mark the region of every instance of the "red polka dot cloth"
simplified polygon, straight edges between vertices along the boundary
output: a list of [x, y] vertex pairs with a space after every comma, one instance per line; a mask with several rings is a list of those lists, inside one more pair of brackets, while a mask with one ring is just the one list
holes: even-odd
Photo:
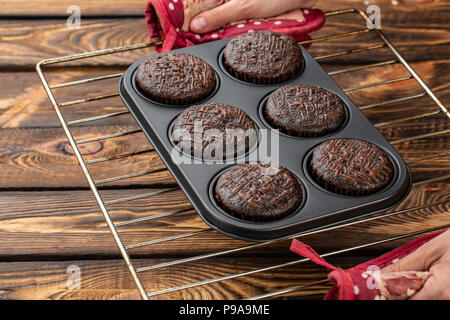
[[[205, 34], [197, 34], [190, 31], [189, 26], [191, 19], [201, 12], [208, 10], [222, 4], [229, 0], [150, 0], [147, 5], [145, 12], [147, 26], [150, 39], [152, 41], [164, 39], [164, 44], [157, 50], [162, 52], [170, 50], [194, 45], [206, 42], [233, 37], [243, 33], [259, 30], [269, 30], [288, 34], [298, 41], [309, 40], [308, 32], [309, 33], [322, 27], [325, 22], [325, 15], [321, 10], [315, 9], [298, 9], [277, 18], [247, 20], [228, 24], [222, 28]], [[298, 10], [302, 10], [304, 18], [294, 19], [290, 17], [295, 17]]]
[[386, 273], [381, 273], [381, 269], [397, 261], [403, 257], [409, 254], [433, 238], [447, 230], [443, 230], [435, 233], [424, 236], [400, 247], [377, 258], [361, 264], [352, 268], [345, 270], [332, 265], [327, 262], [321, 257], [309, 246], [295, 239], [290, 246], [292, 251], [308, 259], [317, 264], [326, 267], [330, 272], [328, 276], [329, 281], [335, 284], [325, 296], [325, 300], [406, 300], [418, 291], [432, 274], [428, 272], [416, 271], [410, 271]]

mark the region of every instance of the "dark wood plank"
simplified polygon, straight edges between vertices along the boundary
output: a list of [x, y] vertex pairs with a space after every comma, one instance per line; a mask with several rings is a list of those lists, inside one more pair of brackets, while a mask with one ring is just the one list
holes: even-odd
[[[87, 260], [69, 260], [69, 261], [0, 263], [0, 299], [111, 299], [116, 300], [141, 298], [122, 260], [107, 260], [103, 261]], [[197, 300], [227, 299], [231, 300], [247, 298], [278, 290], [323, 280], [328, 276], [325, 268], [307, 262], [264, 272], [255, 273], [249, 276], [241, 277], [151, 297], [151, 299], [174, 299]], [[141, 279], [148, 293], [209, 279], [214, 279], [222, 276], [255, 270], [268, 266], [301, 259], [292, 253], [289, 258], [283, 260], [270, 258], [260, 259], [249, 258], [229, 259], [212, 259], [206, 262], [197, 262], [190, 265], [141, 273]], [[272, 299], [323, 299], [324, 294], [330, 289], [332, 283], [326, 283], [275, 297]], [[346, 269], [375, 257], [362, 255], [356, 256], [339, 256], [326, 258], [328, 262]], [[68, 278], [71, 274], [67, 273], [68, 267], [80, 267], [80, 289], [67, 289]], [[151, 265], [168, 261], [160, 259], [143, 259], [136, 262], [137, 265]]]
[[[43, 59], [89, 51], [93, 51], [113, 47], [130, 45], [149, 41], [148, 38], [144, 18], [140, 19], [108, 19], [83, 21], [82, 28], [78, 29], [68, 29], [65, 20], [8, 20], [0, 22], [0, 43], [2, 50], [0, 57], [0, 67], [34, 69], [35, 64]], [[87, 65], [126, 66], [143, 56], [156, 52], [149, 49], [140, 49], [134, 51], [86, 60], [80, 63]]]
[[[0, 164], [6, 173], [0, 181], [0, 189], [35, 190], [69, 188], [82, 190], [9, 191], [0, 193], [0, 258], [0, 298], [9, 299], [39, 298], [66, 299], [107, 298], [115, 299], [138, 298], [134, 285], [84, 179], [51, 107], [34, 72], [16, 72], [32, 70], [39, 59], [147, 41], [144, 19], [83, 19], [81, 30], [67, 30], [64, 20], [13, 20], [0, 22], [0, 93], [0, 124], [2, 131], [0, 142]], [[384, 31], [409, 61], [435, 60], [413, 64], [445, 104], [449, 101], [447, 7], [445, 1], [427, 1], [417, 8], [402, 2], [398, 5], [384, 0], [377, 2], [383, 10], [382, 22]], [[151, 291], [285, 262], [297, 257], [288, 252], [289, 241], [282, 241], [269, 246], [219, 258], [160, 269], [142, 274], [145, 285]], [[344, 248], [448, 223], [450, 209], [446, 203], [359, 225], [301, 238], [321, 253]], [[180, 299], [243, 298], [289, 286], [324, 278], [326, 274], [323, 269], [306, 264], [159, 297]], [[246, 243], [213, 232], [182, 239], [129, 250], [137, 266], [149, 266], [171, 259], [238, 247]], [[120, 227], [119, 232], [126, 245], [189, 232], [202, 230], [207, 227], [192, 210], [171, 217]], [[111, 206], [111, 213], [115, 222], [150, 216], [175, 209], [188, 208], [189, 204], [180, 190], [171, 193]], [[154, 52], [148, 49], [73, 64], [70, 69], [48, 73], [54, 82], [70, 81], [87, 75], [118, 72], [140, 57]], [[167, 172], [111, 185], [116, 189], [100, 190], [105, 201], [152, 191], [161, 186], [175, 186], [174, 181]], [[82, 145], [82, 154], [89, 159], [125, 152], [151, 148], [145, 138], [138, 134], [129, 137]], [[125, 16], [142, 14], [145, 1], [80, 1], [83, 16]], [[91, 169], [96, 179], [145, 170], [163, 165], [154, 153], [112, 162], [113, 166], [95, 165]], [[438, 116], [379, 128], [391, 141], [415, 135], [448, 128], [448, 120]], [[425, 97], [412, 102], [365, 110], [365, 114], [375, 123], [435, 110], [435, 106]], [[29, 7], [29, 3], [18, 1], [13, 3], [0, 0], [0, 15], [66, 16], [67, 1], [45, 1], [50, 5]], [[448, 181], [415, 187], [409, 197], [393, 210], [405, 209], [419, 205], [448, 201], [450, 194]], [[420, 91], [410, 81], [350, 93], [351, 98], [361, 105]], [[447, 135], [395, 145], [406, 161], [450, 149]], [[87, 138], [137, 127], [134, 120], [127, 115], [104, 121], [74, 127], [75, 138]], [[349, 75], [336, 76], [337, 82], [344, 87], [403, 76], [403, 71], [396, 66], [389, 66], [380, 72], [378, 68]], [[118, 98], [66, 109], [65, 117], [70, 120], [123, 110], [123, 106]], [[370, 33], [361, 38], [351, 38], [321, 43], [309, 49], [315, 56], [375, 43], [379, 40]], [[347, 267], [376, 256], [410, 240], [406, 239], [351, 253], [349, 257], [328, 259], [331, 263]], [[448, 174], [449, 156], [411, 164], [415, 180]], [[325, 61], [330, 70], [346, 65], [385, 60], [389, 57], [385, 49]], [[57, 97], [60, 102], [116, 90], [116, 79], [105, 84], [90, 85], [80, 90], [58, 90]], [[328, 27], [316, 33], [314, 37], [363, 28], [358, 16], [346, 16], [343, 21], [336, 17], [328, 19]], [[82, 272], [82, 290], [66, 290], [67, 265], [80, 265]], [[325, 285], [288, 295], [289, 298], [320, 298], [329, 286]], [[331, 9], [356, 6], [364, 8], [362, 1], [337, 0], [331, 3], [320, 0], [317, 5]], [[11, 83], [21, 84], [15, 88]]]
[[[23, 68], [31, 70], [37, 62], [43, 59], [118, 46], [147, 42], [148, 38], [144, 19], [88, 19], [82, 20], [82, 29], [68, 29], [65, 20], [21, 20], [0, 22], [0, 42], [2, 49], [0, 56], [0, 67], [7, 68]], [[403, 5], [395, 6], [381, 4], [382, 12], [382, 26], [383, 30], [409, 61], [448, 59], [448, 19], [449, 9], [440, 1], [434, 1], [428, 5], [421, 7], [420, 20], [416, 14]], [[342, 38], [314, 44], [310, 51], [315, 54], [320, 55], [343, 50], [360, 46], [367, 42], [373, 44], [381, 42], [372, 31], [370, 34]], [[357, 14], [329, 17], [325, 28], [312, 34], [315, 37], [357, 30], [365, 28], [365, 21]], [[119, 64], [126, 66], [145, 54], [152, 52], [148, 49], [119, 54], [112, 56], [85, 60], [81, 63], [88, 65], [104, 65], [113, 66]], [[362, 63], [375, 58], [383, 58], [389, 51], [380, 49], [379, 54], [373, 55], [357, 54], [352, 57], [352, 63]], [[333, 58], [333, 63], [345, 63], [345, 59]], [[357, 3], [346, 1], [347, 5]], [[329, 8], [328, 2], [324, 7]]]
[[[29, 259], [51, 260], [57, 257], [94, 257], [98, 259], [110, 257], [118, 257], [118, 250], [90, 191], [4, 192], [0, 193], [0, 256], [2, 260]], [[322, 252], [344, 248], [448, 223], [450, 216], [450, 188], [448, 183], [437, 183], [415, 187], [409, 196], [402, 203], [392, 210], [400, 210], [428, 204], [446, 202], [448, 203], [404, 213], [395, 216], [310, 236], [302, 237], [304, 241], [313, 246], [317, 251]], [[143, 242], [203, 230], [208, 228], [194, 211], [188, 211], [166, 217], [118, 227], [119, 233], [126, 245], [133, 245]], [[248, 244], [239, 240], [235, 240], [214, 231], [181, 239], [134, 248], [129, 251], [135, 257], [152, 257], [189, 256], [233, 248]], [[183, 193], [179, 190], [160, 195], [109, 206], [111, 217], [115, 223], [146, 217], [179, 209], [191, 208]], [[281, 241], [274, 244], [243, 252], [239, 254], [252, 256], [258, 253], [269, 255], [284, 256], [288, 251], [289, 241]], [[106, 201], [155, 191], [156, 189], [105, 190], [100, 193]], [[376, 246], [376, 250], [386, 250], [391, 249], [400, 242]]]
[[7, 0], [1, 0], [0, 2], [1, 16], [11, 17], [12, 16], [27, 16], [31, 17], [48, 16], [68, 16], [67, 9], [70, 6], [75, 4], [80, 7], [82, 17], [99, 16], [118, 16], [143, 15], [147, 0], [132, 0], [128, 1], [114, 0], [98, 0], [94, 1], [84, 0], [80, 0], [76, 2], [64, 0], [60, 1], [56, 0], [40, 0], [38, 5], [32, 5], [28, 2], [20, 0], [9, 1]]
[[[377, 2], [381, 9], [381, 30], [405, 58], [409, 62], [415, 61], [440, 59], [439, 55], [448, 56], [449, 50], [448, 35], [449, 20], [444, 17], [449, 15], [449, 8], [442, 8], [438, 10], [434, 10], [427, 6], [420, 7], [420, 19], [416, 11], [406, 9], [404, 2], [398, 6], [390, 6]], [[342, 38], [314, 43], [309, 50], [315, 57], [349, 49], [367, 47], [383, 43], [374, 31]], [[328, 17], [325, 27], [311, 34], [313, 38], [364, 29], [366, 24], [363, 18], [357, 14], [347, 14]], [[369, 61], [384, 61], [388, 57], [394, 57], [387, 48], [383, 48], [355, 54], [345, 57], [333, 57], [322, 61], [333, 63], [365, 63]]]
[[[69, 261], [33, 262], [18, 262], [0, 263], [0, 299], [141, 299], [138, 290], [122, 260], [70, 260]], [[152, 297], [154, 299], [240, 299], [303, 283], [325, 279], [327, 272], [322, 268], [309, 263], [274, 270], [270, 272], [261, 273], [203, 286]], [[187, 266], [167, 269], [161, 269], [156, 272], [147, 272], [139, 274], [148, 293], [193, 282], [256, 269], [271, 265], [298, 259], [293, 253], [288, 259], [260, 259], [256, 260], [251, 258], [227, 259], [212, 259], [206, 262], [199, 262]], [[68, 267], [80, 267], [80, 289], [67, 289], [68, 278], [71, 274], [67, 273]], [[303, 292], [297, 292], [297, 297], [307, 294], [312, 294], [316, 297], [322, 296], [331, 285], [327, 284], [311, 288]], [[329, 261], [343, 263], [343, 266], [350, 266], [369, 258], [361, 257], [344, 261], [338, 258]], [[162, 259], [140, 259], [134, 264], [139, 265], [150, 265], [167, 261]]]
[[[26, 0], [16, 0], [12, 1], [4, 0], [0, 0], [1, 16], [28, 16], [32, 17], [41, 16], [67, 16], [67, 7], [74, 4], [69, 0], [43, 0], [39, 1], [39, 5], [31, 6]], [[94, 1], [84, 0], [80, 0], [75, 3], [81, 7], [82, 15], [87, 17], [91, 16], [100, 17], [98, 16], [142, 15], [147, 1], [145, 0], [100, 0]], [[409, 1], [394, 3], [388, 0], [378, 0], [377, 3], [381, 8], [387, 11], [402, 11], [409, 12], [417, 10], [417, 8], [432, 8], [435, 10], [441, 10], [447, 8], [445, 0], [428, 0], [422, 1], [418, 4]], [[351, 7], [364, 9], [366, 6], [363, 2], [356, 0], [336, 0], [332, 2], [325, 0], [320, 0], [316, 3], [316, 7], [326, 10], [333, 10]]]
[[[59, 122], [36, 74], [28, 72], [2, 72], [0, 79], [0, 128], [55, 127], [60, 127]], [[348, 94], [356, 104], [362, 106], [422, 93], [422, 89], [415, 80], [406, 80], [398, 83], [349, 92]], [[444, 104], [450, 103], [449, 60], [440, 60], [411, 63], [413, 67]], [[404, 77], [408, 75], [406, 69], [400, 64], [390, 65], [347, 73], [334, 75], [336, 81], [343, 89], [367, 84]], [[374, 123], [401, 118], [407, 112], [409, 116], [436, 110], [436, 106], [429, 97], [422, 98], [365, 110], [363, 111]], [[53, 90], [58, 103], [113, 93], [117, 93], [117, 78], [90, 83]], [[98, 101], [63, 108], [63, 115], [67, 121], [76, 120], [126, 110], [119, 96]], [[71, 70], [46, 72], [50, 84], [56, 84], [123, 72], [121, 68], [111, 70], [107, 69], [98, 68], [75, 71]], [[125, 115], [105, 120], [85, 123], [76, 126], [128, 125], [135, 125], [135, 121], [129, 115]], [[328, 71], [334, 71], [349, 68], [344, 65], [321, 64]], [[11, 83], [20, 83], [22, 86], [10, 86]]]
[[[7, 88], [8, 83], [23, 83], [24, 89], [14, 88], [4, 91], [4, 96], [0, 101], [3, 112], [0, 116], [0, 124], [4, 129], [0, 138], [0, 160], [5, 170], [4, 178], [0, 182], [0, 188], [86, 188], [87, 184], [77, 164], [69, 145], [45, 93], [35, 76], [29, 77], [29, 72], [5, 73], [0, 81], [5, 85], [0, 87]], [[130, 136], [79, 145], [86, 160], [151, 149], [150, 145], [141, 132]], [[374, 124], [429, 112], [438, 111], [437, 107], [428, 96], [419, 99], [363, 110]], [[91, 166], [94, 179], [101, 179], [164, 167], [155, 153], [130, 158], [116, 160], [107, 165], [101, 164]], [[413, 79], [399, 83], [350, 92], [350, 97], [360, 106], [424, 92]], [[447, 129], [448, 122], [443, 115], [417, 120], [413, 120], [380, 127], [380, 131], [391, 141]], [[86, 139], [114, 133], [139, 129], [130, 114], [120, 116], [74, 126], [72, 132], [75, 139]], [[340, 87], [347, 88], [405, 76], [407, 73], [401, 65], [398, 64], [346, 74], [334, 76]], [[450, 89], [447, 72], [442, 72], [448, 64], [446, 60], [413, 63], [413, 67], [423, 76], [425, 82], [433, 89], [445, 105], [450, 101]], [[69, 121], [126, 110], [119, 97], [63, 108], [64, 117]], [[434, 138], [402, 143], [396, 146], [403, 156], [407, 160], [448, 150], [449, 146], [448, 134]], [[116, 92], [117, 79], [87, 84], [54, 91], [59, 103], [84, 97]], [[448, 170], [448, 158], [441, 159], [415, 164], [413, 170], [415, 179], [420, 180], [443, 174]], [[174, 184], [168, 171], [127, 181], [110, 184], [109, 186]], [[96, 76], [106, 72], [104, 68], [90, 71], [50, 72], [48, 77], [55, 83]], [[325, 65], [328, 70], [336, 70], [335, 66]]]
[[[24, 188], [30, 189], [43, 188], [84, 188], [88, 186], [62, 130], [55, 128], [29, 128], [25, 129], [3, 129], [1, 137], [0, 161], [3, 171], [0, 187], [5, 190]], [[119, 159], [103, 163], [93, 164], [89, 166], [92, 175], [95, 180], [103, 179], [151, 170], [165, 168], [155, 151], [132, 157]], [[118, 155], [141, 150], [147, 150], [151, 147], [142, 133], [137, 133], [129, 136], [88, 143], [80, 145], [80, 149], [86, 160]], [[425, 119], [398, 124], [381, 130], [390, 141], [422, 134], [430, 133], [440, 130], [448, 129], [448, 121], [442, 116], [437, 119]], [[450, 148], [447, 134], [439, 136], [395, 145], [405, 159], [411, 160], [440, 153]], [[172, 186], [176, 184], [167, 170], [149, 175], [110, 183], [105, 186]], [[423, 163], [418, 163], [411, 167], [415, 181], [426, 179], [445, 174], [449, 169], [448, 156]], [[96, 137], [111, 133], [132, 130], [131, 126], [74, 127], [73, 134], [77, 139]]]
[[[0, 188], [14, 189], [23, 188], [86, 188], [88, 185], [62, 129], [50, 128], [32, 128], [28, 129], [6, 129], [2, 130], [0, 161], [3, 171]], [[166, 168], [155, 152], [135, 156], [111, 161], [106, 165], [103, 163], [93, 164], [89, 166], [92, 175], [95, 180], [110, 178], [118, 176]], [[128, 136], [88, 143], [80, 145], [80, 151], [86, 160], [107, 157], [137, 151], [153, 149], [142, 133], [138, 133]], [[168, 170], [137, 178], [111, 183], [107, 186], [142, 185], [174, 185], [174, 181]], [[74, 128], [72, 132], [76, 140], [106, 135], [111, 133], [135, 130], [136, 126], [103, 126], [99, 127], [88, 127]]]

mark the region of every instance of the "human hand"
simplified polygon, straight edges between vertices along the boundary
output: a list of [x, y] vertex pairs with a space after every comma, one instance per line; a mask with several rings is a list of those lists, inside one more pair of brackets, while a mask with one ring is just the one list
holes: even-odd
[[420, 290], [409, 299], [414, 300], [450, 300], [450, 229], [426, 243], [410, 254], [404, 257], [397, 262], [390, 265], [381, 270], [381, 274], [386, 273], [404, 271], [429, 271], [431, 275]]
[[222, 4], [213, 8], [200, 13], [190, 21], [190, 30], [195, 33], [204, 33], [212, 31], [232, 22], [250, 19], [266, 18], [278, 16], [277, 18], [304, 20], [303, 13], [299, 8], [310, 8], [315, 4], [316, 0], [280, 0], [276, 1], [258, 0], [224, 0]]

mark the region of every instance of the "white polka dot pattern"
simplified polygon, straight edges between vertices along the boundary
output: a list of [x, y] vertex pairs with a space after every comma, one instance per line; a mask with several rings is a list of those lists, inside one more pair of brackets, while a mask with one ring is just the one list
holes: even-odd
[[[155, 6], [151, 0], [148, 5], [149, 7], [146, 12], [149, 34], [151, 39], [160, 39], [163, 32], [167, 35], [171, 27], [174, 32], [176, 37], [175, 41], [167, 41], [163, 47], [164, 51], [193, 44], [228, 38], [254, 31], [265, 30], [280, 31], [282, 27], [282, 32], [291, 35], [298, 41], [309, 40], [308, 33], [320, 28], [325, 21], [324, 13], [317, 9], [310, 9], [306, 11], [302, 9], [296, 9], [294, 14], [288, 15], [289, 19], [282, 16], [269, 19], [250, 19], [233, 22], [226, 25], [221, 29], [198, 35], [190, 31], [190, 23], [194, 17], [198, 15], [202, 12], [223, 4], [226, 0], [159, 0], [164, 6]], [[308, 20], [302, 20], [302, 12], [308, 12]]]
[[359, 290], [358, 286], [354, 285], [354, 294], [357, 295], [359, 294]]

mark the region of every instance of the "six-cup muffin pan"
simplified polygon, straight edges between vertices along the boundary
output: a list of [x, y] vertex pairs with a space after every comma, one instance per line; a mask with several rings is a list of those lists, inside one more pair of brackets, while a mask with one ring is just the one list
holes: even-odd
[[[136, 69], [146, 58], [141, 59], [129, 67], [120, 80], [119, 89], [122, 98], [152, 144], [192, 204], [205, 222], [215, 229], [225, 234], [245, 240], [260, 241], [279, 239], [390, 208], [404, 198], [411, 188], [410, 172], [402, 158], [303, 47], [304, 69], [294, 78], [283, 83], [268, 85], [256, 85], [233, 78], [223, 67], [222, 52], [229, 39], [173, 51], [193, 54], [205, 60], [215, 69], [217, 78], [216, 90], [205, 100], [194, 105], [210, 102], [228, 104], [242, 109], [254, 120], [257, 130], [266, 129], [276, 135], [279, 143], [279, 164], [285, 166], [301, 181], [303, 188], [303, 201], [294, 213], [275, 221], [261, 222], [246, 221], [230, 215], [219, 206], [214, 197], [214, 189], [215, 183], [219, 175], [236, 164], [216, 163], [194, 159], [189, 155], [178, 155], [187, 158], [183, 161], [172, 161], [172, 154], [174, 146], [171, 136], [171, 125], [173, 120], [190, 105], [167, 105], [155, 102], [145, 96], [136, 85], [135, 78]], [[392, 162], [394, 169], [394, 177], [388, 186], [373, 194], [362, 196], [345, 196], [328, 191], [315, 182], [309, 174], [308, 163], [312, 150], [322, 142], [336, 138], [356, 138], [376, 144], [386, 152]], [[337, 131], [321, 137], [307, 138], [293, 137], [274, 130], [264, 118], [262, 110], [268, 95], [278, 88], [287, 84], [307, 84], [324, 88], [340, 96], [346, 104], [347, 118], [343, 126]], [[247, 156], [257, 151], [260, 146], [266, 145], [272, 135], [258, 134], [258, 146], [250, 150]]]

